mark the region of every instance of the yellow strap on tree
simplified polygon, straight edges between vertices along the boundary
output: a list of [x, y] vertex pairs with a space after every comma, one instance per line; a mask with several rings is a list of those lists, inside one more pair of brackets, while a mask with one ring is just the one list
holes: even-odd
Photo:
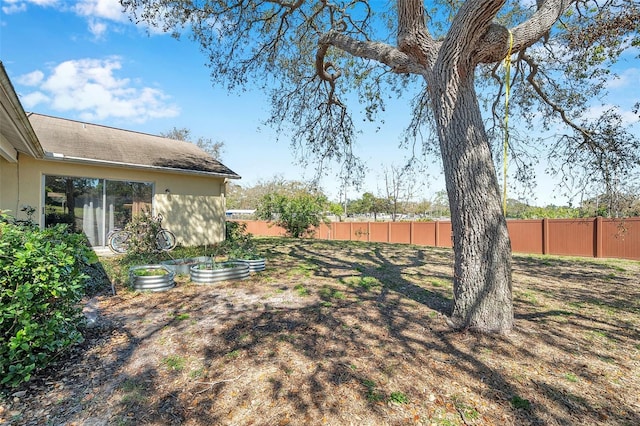
[[513, 44], [513, 35], [509, 29], [509, 47], [507, 55], [504, 60], [505, 72], [505, 84], [506, 88], [505, 99], [504, 137], [503, 158], [503, 213], [506, 218], [507, 198], [507, 185], [508, 141], [509, 137], [508, 120], [508, 113], [510, 89], [510, 77], [511, 59]]

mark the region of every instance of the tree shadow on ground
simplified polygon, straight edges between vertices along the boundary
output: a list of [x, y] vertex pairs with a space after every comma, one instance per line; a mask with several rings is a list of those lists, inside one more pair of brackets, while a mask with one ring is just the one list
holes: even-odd
[[[102, 303], [104, 322], [90, 332], [83, 350], [35, 383], [34, 393], [47, 393], [46, 387], [70, 377], [85, 377], [84, 386], [69, 387], [48, 412], [50, 422], [59, 424], [106, 418], [106, 424], [179, 424], [202, 425], [225, 424], [392, 424], [425, 422], [446, 424], [638, 424], [640, 416], [629, 396], [615, 392], [617, 379], [631, 396], [640, 389], [633, 379], [633, 360], [624, 359], [624, 352], [639, 342], [633, 329], [615, 328], [616, 316], [596, 316], [564, 305], [566, 294], [545, 291], [544, 282], [553, 280], [561, 270], [532, 265], [537, 274], [517, 276], [516, 320], [517, 330], [510, 336], [486, 336], [449, 330], [445, 320], [451, 301], [451, 289], [441, 283], [451, 279], [451, 251], [402, 246], [279, 240], [260, 241], [260, 246], [267, 255], [268, 270], [246, 281], [205, 286], [181, 285], [167, 293], [139, 294], [124, 291]], [[638, 325], [639, 317], [630, 307], [624, 320]], [[575, 292], [571, 297], [592, 297], [591, 291]], [[606, 328], [609, 338], [595, 333]], [[525, 298], [530, 290], [536, 302]], [[538, 280], [523, 286], [534, 275]], [[638, 297], [638, 288], [627, 295]]]

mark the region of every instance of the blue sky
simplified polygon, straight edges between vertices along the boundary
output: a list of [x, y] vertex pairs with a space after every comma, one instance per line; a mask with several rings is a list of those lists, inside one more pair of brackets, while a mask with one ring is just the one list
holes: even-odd
[[[174, 127], [190, 129], [192, 136], [224, 141], [223, 163], [243, 177], [239, 183], [246, 186], [277, 175], [294, 180], [305, 180], [314, 176], [313, 167], [306, 170], [297, 162], [285, 138], [277, 142], [271, 129], [260, 125], [269, 115], [268, 99], [264, 94], [250, 90], [230, 94], [211, 83], [205, 57], [194, 43], [185, 37], [179, 41], [164, 34], [148, 35], [145, 30], [132, 24], [122, 13], [118, 0], [2, 0], [0, 24], [0, 56], [25, 109], [29, 111], [153, 134], [168, 131]], [[358, 198], [364, 190], [379, 194], [382, 186], [381, 166], [402, 165], [407, 152], [398, 148], [399, 138], [409, 119], [407, 99], [388, 106], [383, 129], [375, 133], [375, 125], [364, 125], [360, 141], [360, 153], [370, 169], [361, 190], [348, 189], [349, 198]], [[636, 60], [624, 71], [614, 90], [626, 98], [629, 120], [633, 119], [630, 109], [633, 99], [639, 99], [640, 69]], [[566, 200], [551, 189], [552, 182], [549, 178], [541, 178], [535, 196], [527, 201], [533, 204], [563, 204]], [[426, 180], [429, 184], [419, 190], [416, 197], [429, 199], [445, 186], [436, 163]], [[340, 184], [333, 173], [321, 181], [322, 187], [331, 198], [338, 200]]]

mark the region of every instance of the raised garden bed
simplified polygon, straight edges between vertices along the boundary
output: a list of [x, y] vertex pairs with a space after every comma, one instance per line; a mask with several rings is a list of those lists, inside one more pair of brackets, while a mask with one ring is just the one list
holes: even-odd
[[241, 262], [246, 263], [249, 267], [250, 272], [253, 273], [263, 271], [265, 270], [265, 259], [263, 258], [261, 259], [232, 259], [229, 261], [237, 262]]
[[229, 280], [238, 280], [247, 279], [250, 274], [249, 266], [247, 263], [238, 261], [231, 261], [227, 262], [215, 263], [211, 262], [199, 263], [190, 267], [190, 277], [192, 282], [199, 284], [207, 284]]
[[164, 265], [142, 265], [129, 268], [129, 280], [133, 289], [141, 291], [165, 291], [175, 287], [175, 272]]

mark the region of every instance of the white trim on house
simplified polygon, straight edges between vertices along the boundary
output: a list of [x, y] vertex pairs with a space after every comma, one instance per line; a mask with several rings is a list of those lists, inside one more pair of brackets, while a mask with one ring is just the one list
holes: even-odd
[[18, 159], [18, 151], [5, 139], [4, 135], [0, 134], [0, 154], [3, 158], [9, 162], [13, 163], [17, 163]]
[[44, 152], [20, 102], [15, 92], [15, 90], [7, 74], [2, 62], [0, 60], [0, 121], [2, 124], [0, 127], [0, 155], [6, 160], [13, 163], [17, 163], [18, 153], [23, 152], [33, 157], [37, 158], [43, 156]]
[[237, 175], [232, 175], [225, 173], [220, 173], [192, 170], [178, 169], [167, 167], [128, 163], [94, 159], [90, 159], [65, 155], [65, 154], [45, 152], [45, 159], [50, 161], [67, 162], [90, 165], [94, 165], [145, 170], [154, 171], [159, 171], [184, 175], [194, 175], [216, 177], [235, 179], [240, 179], [241, 177]]

